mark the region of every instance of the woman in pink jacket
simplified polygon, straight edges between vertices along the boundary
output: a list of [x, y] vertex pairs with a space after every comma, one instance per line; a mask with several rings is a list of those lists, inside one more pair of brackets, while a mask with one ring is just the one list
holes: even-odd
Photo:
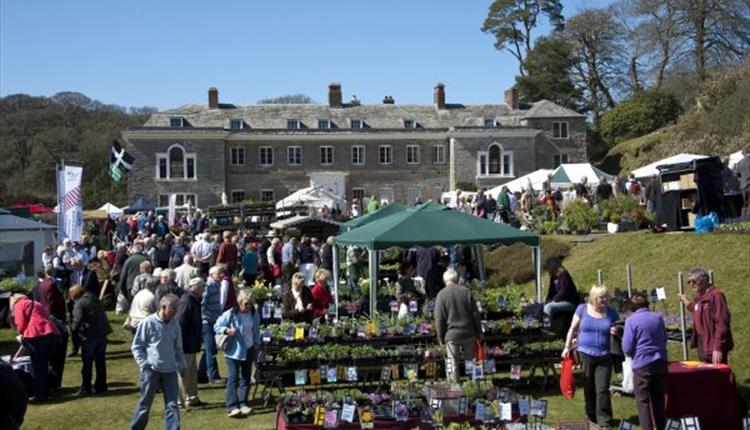
[[9, 298], [16, 328], [19, 333], [17, 339], [29, 353], [31, 360], [34, 382], [35, 397], [31, 400], [37, 402], [46, 401], [48, 393], [48, 376], [47, 371], [51, 355], [61, 334], [50, 318], [49, 312], [46, 306], [30, 299], [22, 294], [15, 294]]

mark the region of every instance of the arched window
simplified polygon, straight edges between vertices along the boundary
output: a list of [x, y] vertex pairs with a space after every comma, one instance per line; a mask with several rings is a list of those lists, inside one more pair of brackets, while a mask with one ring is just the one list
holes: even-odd
[[514, 168], [513, 151], [505, 150], [503, 146], [497, 142], [492, 142], [485, 151], [479, 151], [477, 154], [477, 176], [480, 177], [494, 176], [513, 177], [514, 173]]
[[156, 153], [156, 178], [159, 180], [192, 180], [196, 179], [196, 153], [187, 153], [181, 144], [173, 144], [163, 153]]

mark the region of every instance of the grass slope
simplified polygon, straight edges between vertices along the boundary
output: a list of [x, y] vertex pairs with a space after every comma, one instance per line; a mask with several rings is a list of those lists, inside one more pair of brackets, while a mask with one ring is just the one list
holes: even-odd
[[[677, 271], [686, 271], [695, 266], [702, 266], [715, 271], [717, 285], [726, 293], [733, 316], [732, 326], [737, 347], [730, 357], [743, 397], [750, 400], [750, 363], [747, 358], [750, 351], [750, 293], [750, 236], [678, 234], [653, 235], [645, 232], [637, 232], [607, 236], [590, 243], [573, 243], [570, 236], [544, 237], [544, 246], [550, 248], [558, 241], [557, 249], [572, 248], [565, 262], [580, 289], [585, 289], [596, 281], [596, 269], [603, 269], [605, 283], [612, 287], [625, 288], [625, 263], [632, 264], [636, 289], [649, 289], [659, 285], [667, 287], [668, 309], [676, 312]], [[78, 398], [75, 393], [80, 382], [80, 358], [68, 359], [63, 387], [49, 404], [29, 406], [23, 429], [67, 429], [126, 428], [138, 398], [137, 369], [129, 350], [130, 336], [119, 327], [123, 318], [110, 314], [115, 329], [108, 350], [108, 377], [111, 391], [107, 396]], [[275, 417], [272, 408], [260, 409], [256, 415], [242, 420], [233, 420], [226, 417], [224, 406], [224, 389], [219, 387], [201, 386], [199, 391], [202, 399], [211, 404], [207, 407], [183, 413], [183, 429], [217, 428], [228, 429], [274, 429]], [[544, 393], [534, 384], [514, 383], [506, 379], [504, 383], [523, 393], [549, 400], [550, 423], [566, 420], [581, 420], [583, 416], [582, 391], [572, 400], [564, 399], [559, 393], [556, 379], [552, 376]], [[530, 264], [529, 248], [521, 248], [518, 256], [497, 255], [488, 259], [488, 267], [499, 276], [512, 265]], [[612, 396], [615, 418], [637, 422], [633, 398]], [[0, 333], [0, 353], [5, 354], [15, 351], [14, 333], [3, 329]], [[151, 414], [150, 429], [162, 428], [162, 399], [157, 396]], [[678, 345], [671, 344], [670, 351], [672, 359], [681, 359]], [[522, 285], [533, 295], [533, 284], [528, 282]], [[257, 401], [251, 403], [257, 410], [262, 405]], [[223, 360], [219, 360], [223, 373]]]

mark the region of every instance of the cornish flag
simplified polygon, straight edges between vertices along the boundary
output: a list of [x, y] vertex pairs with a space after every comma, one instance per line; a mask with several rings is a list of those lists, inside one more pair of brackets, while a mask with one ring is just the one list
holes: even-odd
[[126, 175], [132, 168], [132, 164], [135, 159], [132, 155], [126, 152], [116, 139], [113, 143], [111, 152], [110, 175], [114, 181], [119, 182], [125, 174]]

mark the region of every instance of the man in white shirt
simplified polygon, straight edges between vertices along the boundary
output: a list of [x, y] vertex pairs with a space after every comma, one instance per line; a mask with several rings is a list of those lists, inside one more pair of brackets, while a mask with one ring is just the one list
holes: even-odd
[[201, 277], [207, 277], [210, 267], [210, 261], [212, 254], [212, 247], [206, 240], [206, 234], [199, 234], [196, 241], [191, 248], [191, 253], [195, 263], [198, 268], [198, 272]]
[[178, 287], [187, 290], [191, 280], [198, 276], [198, 272], [197, 268], [193, 264], [193, 256], [188, 254], [184, 256], [183, 260], [183, 264], [178, 267], [174, 269], [175, 278], [175, 282]]

